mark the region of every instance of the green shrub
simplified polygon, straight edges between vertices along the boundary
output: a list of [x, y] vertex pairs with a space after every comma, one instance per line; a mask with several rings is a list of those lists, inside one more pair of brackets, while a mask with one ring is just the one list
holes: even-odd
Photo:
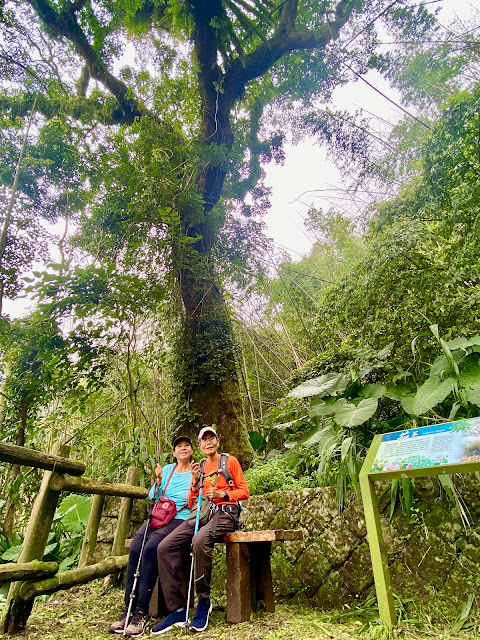
[[250, 490], [250, 495], [259, 495], [279, 490], [292, 490], [307, 487], [312, 485], [313, 481], [309, 476], [297, 477], [297, 472], [295, 468], [284, 455], [278, 455], [265, 462], [258, 462], [253, 468], [249, 469], [244, 473]]

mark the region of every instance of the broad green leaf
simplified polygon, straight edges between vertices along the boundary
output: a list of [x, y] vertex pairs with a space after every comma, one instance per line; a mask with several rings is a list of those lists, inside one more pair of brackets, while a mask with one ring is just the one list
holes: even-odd
[[478, 335], [468, 338], [464, 337], [460, 337], [447, 341], [448, 347], [453, 351], [457, 349], [464, 349], [470, 346], [480, 345], [480, 335]]
[[410, 388], [403, 385], [399, 385], [397, 386], [388, 388], [385, 393], [386, 397], [393, 400], [400, 401], [403, 397], [407, 397], [412, 394], [412, 390]]
[[451, 364], [447, 357], [443, 354], [435, 359], [431, 366], [430, 373], [431, 376], [436, 376], [440, 377], [443, 372], [451, 369]]
[[406, 413], [411, 415], [415, 415], [415, 398], [416, 398], [415, 394], [410, 393], [410, 394], [401, 395], [398, 399], [399, 399], [402, 407]]
[[79, 533], [83, 531], [88, 521], [92, 501], [91, 497], [72, 494], [63, 499], [56, 512], [64, 515], [61, 520], [64, 529], [70, 533]]
[[389, 342], [384, 348], [377, 352], [376, 356], [379, 360], [383, 360], [388, 357], [394, 345], [394, 342]]
[[327, 433], [329, 429], [322, 426], [315, 426], [306, 433], [302, 437], [299, 442], [302, 444], [309, 446], [320, 443]]
[[[444, 400], [452, 391], [457, 381], [453, 378], [448, 378], [442, 381], [440, 378], [434, 377], [430, 377], [416, 392], [411, 412], [414, 415], [421, 415]], [[407, 410], [403, 403], [402, 401], [402, 406]]]
[[17, 562], [19, 556], [22, 548], [22, 545], [16, 545], [11, 547], [4, 552], [1, 557], [3, 561], [10, 562]]
[[463, 604], [459, 615], [455, 623], [452, 628], [452, 631], [457, 632], [461, 630], [465, 623], [465, 622], [470, 614], [471, 609], [474, 601], [475, 601], [475, 593], [469, 593], [466, 600]]
[[468, 359], [467, 364], [461, 368], [459, 382], [462, 386], [467, 387], [473, 387], [477, 386], [480, 382], [480, 364], [478, 360], [478, 356], [472, 354]]
[[479, 386], [465, 389], [465, 393], [467, 401], [470, 403], [480, 407], [480, 384]]
[[326, 401], [321, 404], [316, 404], [310, 408], [309, 413], [309, 417], [317, 417], [329, 415], [335, 411], [335, 407], [339, 401], [335, 402], [335, 398], [327, 398]]
[[342, 461], [344, 460], [348, 453], [351, 445], [352, 443], [353, 438], [351, 436], [344, 439], [341, 446], [341, 457]]
[[396, 504], [398, 492], [399, 484], [399, 480], [398, 478], [394, 478], [391, 482], [391, 487], [390, 508], [389, 519], [391, 520], [393, 516]]
[[348, 383], [348, 379], [343, 373], [330, 373], [319, 377], [308, 380], [299, 385], [290, 391], [286, 396], [289, 397], [301, 398], [323, 394], [331, 394], [334, 392], [343, 391], [346, 387]]
[[437, 340], [440, 341], [440, 337], [439, 333], [438, 324], [434, 324], [429, 327], [431, 331]]
[[380, 398], [384, 396], [387, 390], [386, 386], [379, 384], [367, 384], [362, 390], [359, 395], [364, 398]]
[[55, 556], [61, 545], [57, 542], [53, 542], [53, 543], [46, 546], [44, 552], [44, 557], [45, 559], [48, 555]]
[[360, 401], [358, 405], [347, 403], [341, 406], [335, 413], [335, 420], [339, 425], [347, 427], [353, 427], [362, 424], [372, 417], [376, 411], [378, 406], [378, 399], [374, 398], [368, 398]]
[[461, 406], [461, 403], [459, 402], [455, 402], [452, 406], [450, 413], [448, 417], [448, 421], [452, 421], [454, 420], [457, 413]]
[[249, 439], [253, 449], [258, 452], [263, 450], [265, 448], [266, 442], [265, 438], [260, 432], [254, 431], [249, 431], [248, 433]]

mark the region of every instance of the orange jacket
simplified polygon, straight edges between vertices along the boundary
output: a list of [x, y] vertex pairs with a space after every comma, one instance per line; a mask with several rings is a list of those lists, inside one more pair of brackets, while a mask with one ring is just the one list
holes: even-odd
[[[235, 503], [240, 500], [245, 500], [249, 498], [249, 490], [240, 463], [234, 456], [230, 455], [227, 460], [227, 466], [232, 478], [233, 485], [235, 489], [231, 490], [230, 486], [223, 476], [219, 472], [216, 486], [219, 490], [227, 492], [229, 496], [229, 501], [225, 501], [221, 499], [213, 499], [214, 504], [224, 504]], [[218, 458], [211, 462], [207, 459], [204, 463], [203, 471], [206, 476], [218, 469], [220, 454]], [[199, 496], [199, 485], [195, 488], [191, 487], [189, 495], [189, 505], [192, 509], [194, 499]], [[214, 485], [215, 475], [204, 480], [202, 495], [205, 495], [205, 490]]]

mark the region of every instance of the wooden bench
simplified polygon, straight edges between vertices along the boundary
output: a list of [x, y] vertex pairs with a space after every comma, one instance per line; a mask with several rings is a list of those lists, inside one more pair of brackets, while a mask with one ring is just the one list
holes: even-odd
[[[272, 541], [298, 541], [303, 539], [303, 530], [264, 530], [262, 531], [238, 531], [224, 535], [223, 541], [226, 545], [227, 616], [227, 622], [234, 624], [249, 620], [252, 611], [256, 611], [259, 602], [263, 601], [267, 612], [273, 613], [275, 609], [270, 558]], [[150, 602], [149, 615], [154, 618], [163, 616], [168, 613], [161, 589], [158, 589], [158, 579]], [[132, 540], [128, 539], [124, 545], [129, 550]], [[194, 601], [192, 592], [192, 602]]]
[[271, 544], [275, 541], [297, 541], [303, 539], [303, 530], [265, 530], [261, 531], [238, 531], [225, 535], [223, 541], [226, 545], [227, 612], [227, 623], [239, 623], [249, 620], [252, 611], [256, 611], [259, 601], [263, 601], [267, 612], [273, 613], [275, 609], [270, 560]]

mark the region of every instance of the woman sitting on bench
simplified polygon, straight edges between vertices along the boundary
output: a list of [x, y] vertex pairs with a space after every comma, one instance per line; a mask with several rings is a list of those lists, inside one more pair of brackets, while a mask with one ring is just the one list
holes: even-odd
[[[145, 535], [146, 521], [136, 533], [131, 545], [126, 577], [125, 602], [125, 609], [120, 619], [112, 624], [109, 630], [113, 633], [123, 634], [129, 637], [134, 637], [142, 635], [148, 622], [148, 612], [149, 604], [158, 575], [157, 548], [160, 542], [188, 518], [190, 514], [188, 499], [192, 476], [191, 469], [191, 459], [193, 452], [191, 440], [186, 436], [178, 436], [173, 442], [173, 455], [176, 460], [176, 464], [169, 464], [162, 468], [159, 464], [155, 470], [156, 480], [149, 493], [150, 499], [157, 501], [162, 495], [175, 502], [177, 512], [174, 516], [166, 525], [155, 529], [155, 511]], [[135, 579], [135, 575], [141, 552], [144, 535], [145, 539], [138, 578], [135, 589], [135, 598], [130, 598]], [[127, 615], [131, 599], [132, 602], [128, 622]], [[127, 627], [124, 634], [124, 628], [127, 623]]]

